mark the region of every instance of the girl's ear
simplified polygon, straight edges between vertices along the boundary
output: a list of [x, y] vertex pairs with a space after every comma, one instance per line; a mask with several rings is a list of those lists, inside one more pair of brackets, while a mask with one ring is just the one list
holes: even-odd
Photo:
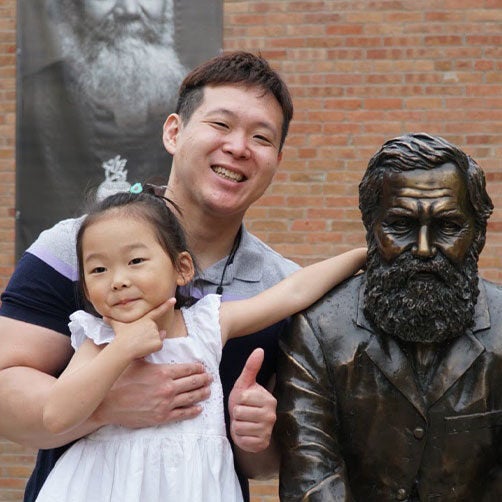
[[184, 286], [192, 280], [195, 273], [194, 265], [193, 260], [190, 254], [186, 251], [183, 251], [178, 257], [177, 263], [176, 267], [178, 272], [177, 285], [180, 286]]

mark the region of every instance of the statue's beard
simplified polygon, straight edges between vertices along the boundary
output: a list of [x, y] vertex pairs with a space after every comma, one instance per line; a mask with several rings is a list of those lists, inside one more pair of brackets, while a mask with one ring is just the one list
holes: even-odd
[[479, 291], [478, 287], [477, 258], [470, 252], [460, 267], [455, 266], [439, 252], [433, 259], [425, 260], [413, 257], [410, 252], [405, 252], [390, 265], [384, 263], [374, 247], [368, 256], [364, 314], [378, 330], [407, 342], [432, 343], [440, 343], [457, 337], [463, 334], [473, 325], [475, 305]]
[[[187, 70], [180, 61], [174, 47], [174, 28], [171, 21], [164, 20], [153, 22], [144, 18], [133, 21], [115, 21], [112, 17], [108, 17], [98, 26], [91, 26], [76, 19], [70, 19], [62, 27], [63, 56], [74, 69], [77, 91], [87, 95], [90, 99], [113, 112], [118, 126], [130, 130], [148, 121], [149, 112], [163, 117], [174, 110], [179, 85]], [[69, 18], [77, 15], [72, 11]]]

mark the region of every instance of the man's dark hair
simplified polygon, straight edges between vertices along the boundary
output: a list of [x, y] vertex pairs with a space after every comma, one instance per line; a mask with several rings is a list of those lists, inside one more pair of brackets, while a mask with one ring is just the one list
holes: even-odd
[[456, 146], [442, 138], [438, 136], [432, 136], [425, 133], [411, 133], [387, 141], [369, 161], [367, 169], [359, 186], [359, 206], [367, 233], [367, 238], [371, 238], [374, 222], [382, 193], [382, 185], [384, 173], [388, 171], [400, 172], [411, 171], [417, 169], [431, 170], [437, 168], [446, 163], [452, 163], [457, 166], [466, 184], [469, 200], [474, 211], [476, 235], [473, 244], [476, 255], [479, 255], [485, 243], [487, 221], [493, 210], [493, 204], [486, 190], [486, 185], [484, 173], [475, 161]]
[[242, 51], [237, 51], [216, 56], [193, 69], [185, 78], [180, 87], [176, 111], [180, 116], [183, 122], [188, 122], [194, 111], [201, 105], [204, 95], [204, 87], [231, 84], [240, 84], [246, 87], [257, 87], [263, 90], [264, 94], [271, 93], [277, 100], [282, 110], [283, 118], [279, 151], [282, 149], [293, 114], [293, 104], [288, 88], [277, 72], [272, 69], [267, 61], [261, 56]]

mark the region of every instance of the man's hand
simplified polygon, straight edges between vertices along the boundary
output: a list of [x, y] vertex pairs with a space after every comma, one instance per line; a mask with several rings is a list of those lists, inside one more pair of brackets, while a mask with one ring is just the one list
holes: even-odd
[[151, 364], [140, 359], [132, 363], [119, 378], [96, 411], [93, 418], [102, 425], [109, 424], [121, 425], [132, 428], [149, 427], [172, 421], [188, 419], [195, 417], [201, 412], [201, 408], [197, 403], [208, 398], [210, 393], [209, 385], [212, 379], [210, 375], [204, 371], [203, 365], [199, 363], [167, 364]]
[[229, 397], [229, 411], [231, 423], [230, 427], [232, 438], [236, 446], [245, 451], [255, 453], [265, 450], [270, 444], [272, 432], [276, 419], [276, 400], [270, 392], [256, 382], [256, 377], [261, 367], [264, 357], [263, 349], [259, 348], [254, 350], [249, 357], [241, 374], [235, 383]]

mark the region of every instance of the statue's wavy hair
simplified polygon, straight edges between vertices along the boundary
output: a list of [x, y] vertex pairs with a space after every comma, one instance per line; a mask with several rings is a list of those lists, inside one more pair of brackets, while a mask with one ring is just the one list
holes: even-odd
[[442, 138], [424, 133], [408, 133], [385, 142], [369, 161], [366, 171], [359, 186], [359, 207], [367, 234], [367, 241], [371, 242], [374, 223], [381, 197], [384, 174], [389, 171], [398, 172], [404, 172], [420, 169], [430, 170], [437, 168], [446, 163], [452, 163], [457, 166], [466, 184], [469, 200], [474, 212], [475, 222], [475, 236], [472, 249], [477, 257], [485, 245], [487, 222], [493, 210], [493, 204], [487, 192], [484, 173], [478, 164], [458, 147]]

